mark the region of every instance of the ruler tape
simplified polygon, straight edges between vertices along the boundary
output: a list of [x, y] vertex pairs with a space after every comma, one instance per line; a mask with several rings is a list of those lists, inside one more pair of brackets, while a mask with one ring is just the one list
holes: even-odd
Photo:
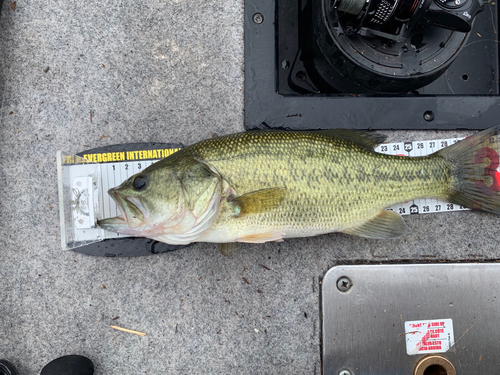
[[[64, 249], [70, 249], [106, 239], [128, 237], [116, 233], [103, 230], [95, 225], [95, 218], [106, 218], [118, 215], [119, 211], [115, 203], [107, 193], [109, 189], [117, 186], [130, 177], [146, 168], [162, 158], [151, 158], [151, 156], [166, 156], [180, 149], [178, 148], [157, 150], [154, 154], [150, 150], [127, 152], [105, 153], [84, 155], [88, 160], [72, 155], [64, 155], [58, 152], [58, 165], [62, 244]], [[424, 156], [456, 143], [464, 138], [452, 138], [448, 139], [380, 144], [375, 150], [380, 153], [413, 157]], [[466, 208], [455, 204], [432, 198], [413, 200], [392, 206], [388, 208], [402, 215], [434, 213], [439, 212], [468, 210]]]

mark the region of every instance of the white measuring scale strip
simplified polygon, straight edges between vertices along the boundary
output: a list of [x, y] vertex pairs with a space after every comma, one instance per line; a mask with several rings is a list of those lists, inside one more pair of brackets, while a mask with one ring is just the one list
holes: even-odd
[[[117, 186], [131, 176], [139, 172], [160, 159], [148, 159], [152, 155], [168, 155], [180, 149], [164, 149], [152, 154], [146, 154], [146, 150], [142, 151], [107, 153], [85, 155], [88, 159], [66, 154], [59, 151], [57, 155], [58, 169], [62, 248], [67, 250], [108, 239], [126, 237], [116, 233], [103, 230], [96, 225], [97, 219], [112, 217], [118, 215], [119, 211], [115, 203], [107, 193], [109, 189]], [[464, 138], [445, 139], [381, 144], [375, 150], [380, 153], [413, 157], [424, 156], [456, 143]], [[402, 215], [468, 210], [467, 208], [440, 200], [431, 198], [413, 200], [392, 206], [388, 208]]]

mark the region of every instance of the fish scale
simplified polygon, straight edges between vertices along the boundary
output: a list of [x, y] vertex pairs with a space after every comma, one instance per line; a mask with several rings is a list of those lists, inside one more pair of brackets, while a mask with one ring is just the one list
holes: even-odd
[[[258, 190], [275, 187], [285, 187], [288, 193], [280, 206], [274, 210], [245, 218], [235, 218], [231, 216], [223, 216], [215, 224], [213, 230], [239, 227], [238, 233], [243, 233], [243, 227], [249, 232], [268, 229], [282, 229], [286, 231], [285, 237], [307, 236], [350, 228], [373, 217], [382, 209], [392, 204], [418, 197], [435, 196], [443, 197], [447, 189], [449, 176], [444, 172], [447, 168], [443, 159], [435, 156], [411, 159], [403, 157], [378, 154], [362, 145], [340, 138], [333, 138], [325, 133], [277, 132], [250, 132], [225, 138], [207, 140], [184, 150], [211, 165], [230, 183], [239, 195]], [[422, 170], [429, 171], [422, 176]]]

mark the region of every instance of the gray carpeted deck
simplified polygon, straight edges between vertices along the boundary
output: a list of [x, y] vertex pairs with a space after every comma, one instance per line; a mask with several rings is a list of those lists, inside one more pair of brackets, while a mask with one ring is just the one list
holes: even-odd
[[[209, 137], [243, 130], [243, 2], [206, 0], [98, 1], [49, 0], [41, 2], [20, 0], [13, 11], [10, 0], [4, 3], [0, 23], [1, 87], [0, 168], [0, 358], [10, 359], [24, 375], [37, 374], [49, 360], [70, 353], [86, 355], [94, 361], [97, 374], [297, 374], [320, 374], [320, 279], [336, 262], [466, 260], [498, 259], [499, 218], [488, 215], [466, 212], [405, 217], [410, 232], [400, 241], [371, 241], [339, 234], [260, 245], [246, 245], [230, 260], [220, 255], [215, 245], [201, 243], [177, 252], [139, 258], [117, 259], [89, 257], [60, 249], [56, 162], [57, 149], [74, 153], [101, 146], [131, 142], [178, 142], [189, 144]], [[433, 139], [469, 133], [392, 132], [389, 140]], [[145, 337], [119, 332], [108, 327], [113, 324], [147, 333]]]

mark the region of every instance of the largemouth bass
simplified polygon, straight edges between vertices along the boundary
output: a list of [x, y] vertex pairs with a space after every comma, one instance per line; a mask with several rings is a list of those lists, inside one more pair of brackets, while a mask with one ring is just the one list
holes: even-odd
[[[428, 156], [411, 158], [381, 154], [374, 151], [374, 147], [386, 139], [378, 135], [346, 130], [298, 132], [278, 131], [252, 131], [205, 140], [185, 148], [154, 164], [108, 191], [123, 213], [117, 217], [101, 220], [97, 223], [103, 228], [124, 234], [146, 237], [171, 244], [188, 244], [194, 242], [210, 242], [225, 244], [241, 242], [258, 243], [337, 232], [375, 239], [392, 239], [404, 235], [406, 226], [401, 216], [385, 207], [418, 198], [434, 197], [471, 208], [496, 214], [500, 213], [499, 182], [494, 178], [498, 162], [497, 126], [479, 133], [465, 140]], [[230, 253], [232, 246], [226, 245], [221, 248], [224, 253]]]

